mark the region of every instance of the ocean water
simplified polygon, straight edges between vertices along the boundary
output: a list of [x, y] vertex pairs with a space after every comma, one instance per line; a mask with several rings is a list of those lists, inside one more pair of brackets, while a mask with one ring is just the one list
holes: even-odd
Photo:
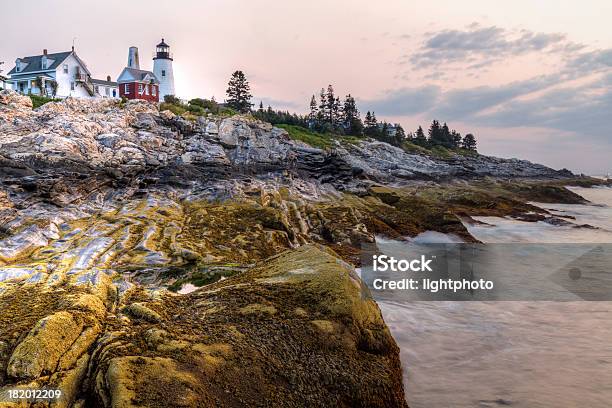
[[[596, 301], [499, 301], [481, 302], [422, 301], [408, 302], [380, 301], [379, 305], [395, 339], [400, 347], [407, 401], [412, 408], [498, 407], [553, 408], [577, 407], [598, 408], [612, 408], [612, 302]], [[554, 213], [574, 216], [576, 224], [588, 224], [598, 229], [556, 226], [545, 223], [529, 223], [487, 216], [478, 219], [486, 224], [468, 225], [469, 232], [485, 243], [612, 243], [612, 188], [585, 189], [576, 187], [574, 191], [591, 201], [590, 205], [538, 204]], [[455, 239], [431, 233], [418, 237], [419, 241], [451, 242]]]

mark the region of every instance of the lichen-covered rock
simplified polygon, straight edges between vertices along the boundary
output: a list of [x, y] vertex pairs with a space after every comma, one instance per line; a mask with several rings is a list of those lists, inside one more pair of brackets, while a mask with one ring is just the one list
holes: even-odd
[[44, 372], [51, 373], [55, 371], [60, 359], [70, 348], [73, 342], [80, 336], [83, 326], [73, 315], [65, 311], [61, 311], [44, 318], [39, 321], [22, 342], [17, 345], [10, 358], [7, 369], [8, 375], [18, 379], [34, 379], [41, 376]]
[[94, 356], [98, 379], [96, 393], [106, 406], [135, 406], [152, 404], [156, 406], [257, 406], [271, 404], [281, 407], [340, 406], [405, 407], [398, 349], [375, 303], [362, 295], [360, 281], [352, 268], [338, 259], [334, 253], [321, 247], [309, 245], [285, 252], [261, 263], [249, 271], [216, 283], [207, 288], [182, 297], [163, 296], [155, 305], [173, 319], [163, 319], [164, 329], [140, 325], [134, 326]]
[[123, 312], [137, 319], [141, 319], [151, 323], [157, 323], [161, 321], [162, 317], [156, 312], [143, 303], [132, 303], [124, 308]]

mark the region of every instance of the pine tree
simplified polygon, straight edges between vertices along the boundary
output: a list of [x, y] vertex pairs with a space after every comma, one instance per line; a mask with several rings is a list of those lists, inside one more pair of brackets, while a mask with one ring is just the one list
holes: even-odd
[[390, 141], [389, 132], [389, 126], [387, 122], [383, 122], [381, 127], [380, 129], [380, 133], [379, 133], [381, 141], [388, 142]]
[[332, 114], [334, 128], [336, 129], [340, 127], [342, 121], [343, 113], [343, 107], [338, 96], [334, 100], [333, 107], [332, 105], [333, 116]]
[[469, 133], [464, 136], [464, 137], [462, 141], [462, 148], [469, 150], [476, 151], [477, 151], [477, 144], [476, 139], [473, 134]]
[[438, 145], [442, 145], [442, 130], [440, 124], [435, 118], [432, 122], [428, 131], [428, 142], [433, 146]]
[[413, 143], [414, 143], [420, 146], [425, 147], [427, 144], [427, 139], [421, 126], [419, 126], [415, 133], [414, 140], [413, 138]]
[[327, 96], [326, 92], [324, 88], [322, 88], [320, 92], [320, 99], [318, 113], [319, 125], [322, 125], [326, 120], [327, 116], [328, 116], [326, 112], [327, 104]]
[[365, 129], [364, 133], [369, 136], [373, 137], [377, 136], [379, 132], [378, 125], [378, 124], [375, 113], [373, 112], [368, 111], [366, 115], [365, 124]]
[[462, 138], [460, 133], [459, 133], [454, 130], [452, 130], [451, 133], [451, 138], [452, 148], [457, 148], [461, 147]]
[[395, 134], [393, 144], [399, 147], [401, 146], [406, 139], [406, 134], [401, 124], [398, 123], [394, 125], [395, 127]]
[[264, 112], [264, 108], [263, 101], [260, 101], [259, 107], [258, 111], [260, 112]]
[[355, 100], [349, 93], [345, 99], [342, 110], [343, 114], [342, 122], [346, 133], [352, 135], [358, 136], [362, 134], [364, 126], [362, 120], [361, 122], [360, 114], [356, 106]]
[[318, 118], [318, 109], [316, 99], [314, 94], [313, 93], [310, 104], [309, 123], [309, 127], [314, 127]]
[[333, 86], [330, 84], [327, 89], [326, 98], [326, 106], [325, 110], [326, 116], [326, 120], [333, 128], [334, 124], [335, 115], [337, 111], [336, 103], [336, 99], [334, 93]]
[[453, 147], [452, 142], [452, 138], [450, 130], [446, 122], [445, 121], [441, 129], [441, 139], [440, 141], [442, 145], [443, 146], [447, 148], [452, 148]]
[[228, 106], [240, 112], [245, 113], [250, 111], [252, 105], [250, 101], [251, 101], [250, 87], [245, 75], [242, 71], [235, 71], [232, 76], [228, 84], [228, 87], [226, 92], [228, 97], [226, 102]]

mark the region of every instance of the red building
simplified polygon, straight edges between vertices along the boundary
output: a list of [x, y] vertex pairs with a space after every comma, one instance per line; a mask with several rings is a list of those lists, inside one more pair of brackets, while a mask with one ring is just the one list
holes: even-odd
[[128, 99], [137, 99], [146, 100], [152, 102], [159, 102], [159, 82], [153, 72], [138, 69], [134, 68], [126, 67], [120, 75], [117, 81], [119, 89], [119, 95]]

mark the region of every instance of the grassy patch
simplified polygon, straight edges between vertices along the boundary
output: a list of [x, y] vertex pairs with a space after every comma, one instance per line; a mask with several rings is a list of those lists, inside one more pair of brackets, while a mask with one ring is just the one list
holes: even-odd
[[160, 104], [160, 111], [163, 111], [168, 110], [175, 114], [176, 115], [181, 115], [188, 111], [185, 107], [178, 105], [164, 102]]
[[418, 154], [422, 155], [426, 155], [431, 154], [429, 150], [423, 147], [410, 142], [404, 142], [402, 145], [402, 149], [408, 153]]
[[329, 136], [313, 132], [305, 128], [299, 126], [291, 125], [280, 124], [276, 126], [283, 129], [288, 132], [291, 139], [301, 141], [313, 147], [324, 149], [331, 148], [333, 145], [332, 139]]
[[455, 153], [455, 151], [446, 148], [441, 146], [434, 146], [430, 151], [430, 155], [437, 158], [446, 159], [452, 158]]
[[281, 128], [287, 131], [291, 139], [301, 141], [313, 147], [323, 149], [328, 149], [334, 146], [335, 142], [355, 144], [361, 141], [362, 139], [355, 136], [351, 136], [328, 134], [314, 132], [306, 128], [300, 126], [283, 124], [279, 124], [275, 127]]
[[42, 96], [34, 95], [29, 95], [29, 96], [32, 101], [33, 105], [33, 109], [35, 109], [47, 103], [52, 102], [57, 102], [61, 101], [61, 99], [55, 98], [51, 98]]

